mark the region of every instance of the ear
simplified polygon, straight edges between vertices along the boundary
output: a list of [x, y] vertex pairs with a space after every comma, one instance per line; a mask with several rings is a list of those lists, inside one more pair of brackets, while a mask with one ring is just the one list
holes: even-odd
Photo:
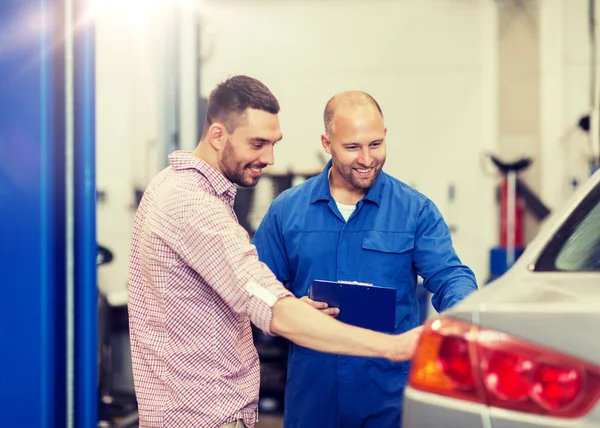
[[384, 127], [384, 134], [386, 137], [387, 133], [387, 127]]
[[322, 134], [321, 137], [321, 139], [322, 145], [325, 151], [329, 154], [331, 154], [331, 143], [329, 139], [326, 134]]
[[217, 151], [221, 151], [223, 148], [227, 139], [227, 131], [225, 127], [222, 123], [217, 122], [210, 125], [207, 135], [207, 139], [210, 145]]

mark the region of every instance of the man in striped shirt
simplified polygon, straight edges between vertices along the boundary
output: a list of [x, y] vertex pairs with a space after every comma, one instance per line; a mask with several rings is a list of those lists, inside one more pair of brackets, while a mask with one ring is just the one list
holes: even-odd
[[273, 147], [282, 137], [278, 118], [279, 102], [262, 82], [246, 76], [235, 76], [218, 85], [210, 95], [201, 141], [193, 152], [176, 152], [169, 155], [170, 165], [150, 183], [141, 201], [134, 223], [130, 257], [128, 306], [134, 381], [142, 428], [175, 427], [253, 427], [256, 422], [259, 384], [259, 359], [253, 343], [250, 322], [267, 333], [280, 335], [302, 346], [329, 353], [386, 358], [393, 361], [410, 360], [420, 332], [420, 328], [395, 336], [378, 333], [343, 324], [294, 297], [259, 260], [246, 232], [239, 224], [233, 210], [236, 185], [249, 187], [256, 184], [264, 167], [274, 163]]

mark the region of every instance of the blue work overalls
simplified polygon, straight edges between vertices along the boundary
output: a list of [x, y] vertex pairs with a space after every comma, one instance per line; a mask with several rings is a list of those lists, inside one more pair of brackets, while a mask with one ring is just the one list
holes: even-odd
[[[343, 280], [364, 282], [396, 288], [396, 333], [404, 332], [420, 324], [416, 294], [417, 274], [424, 279], [424, 287], [433, 293], [432, 303], [439, 312], [448, 308], [477, 288], [473, 272], [461, 263], [452, 246], [450, 232], [439, 211], [428, 198], [382, 171], [346, 223], [330, 193], [327, 177], [330, 161], [322, 174], [284, 192], [273, 202], [253, 239], [261, 259], [297, 297], [305, 296], [313, 280]], [[292, 344], [290, 348], [285, 399], [284, 428], [396, 428], [400, 426], [403, 394], [410, 363], [395, 363], [382, 359], [353, 357], [326, 354]]]

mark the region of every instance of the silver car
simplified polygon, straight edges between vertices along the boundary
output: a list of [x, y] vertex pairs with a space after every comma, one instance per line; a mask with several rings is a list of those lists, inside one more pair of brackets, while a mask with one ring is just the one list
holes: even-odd
[[600, 428], [600, 171], [578, 190], [562, 212], [553, 214], [514, 266], [501, 278], [477, 291], [441, 316], [428, 322], [412, 363], [404, 401], [403, 428], [564, 428]]

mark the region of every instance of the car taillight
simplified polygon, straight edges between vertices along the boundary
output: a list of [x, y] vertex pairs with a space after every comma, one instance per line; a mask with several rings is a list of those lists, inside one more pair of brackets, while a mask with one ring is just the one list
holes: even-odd
[[427, 323], [412, 361], [409, 383], [415, 389], [511, 410], [568, 418], [578, 417], [586, 413], [600, 398], [600, 368], [565, 355], [539, 347], [505, 334], [485, 329], [448, 318], [440, 318]]

